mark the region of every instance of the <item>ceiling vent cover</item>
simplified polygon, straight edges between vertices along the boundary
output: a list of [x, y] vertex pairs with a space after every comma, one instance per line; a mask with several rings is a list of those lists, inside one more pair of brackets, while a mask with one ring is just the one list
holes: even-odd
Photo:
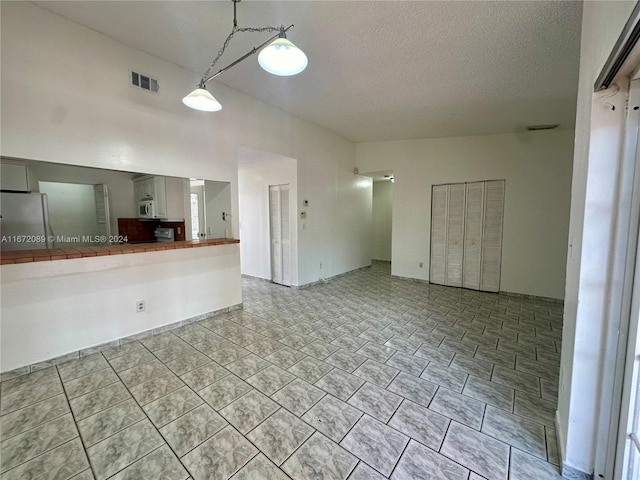
[[131, 70], [130, 73], [130, 78], [131, 86], [154, 93], [158, 93], [159, 88], [159, 84], [157, 80], [147, 75]]

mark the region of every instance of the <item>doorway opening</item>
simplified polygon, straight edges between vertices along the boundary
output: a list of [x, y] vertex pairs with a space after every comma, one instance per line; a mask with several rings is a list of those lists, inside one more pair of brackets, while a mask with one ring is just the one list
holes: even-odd
[[[241, 269], [241, 274], [291, 286], [298, 286], [298, 240], [309, 233], [305, 231], [307, 215], [312, 215], [310, 206], [297, 198], [298, 171], [297, 160], [292, 158], [244, 146], [238, 146], [238, 185]], [[289, 186], [285, 193], [281, 186]], [[277, 194], [272, 187], [279, 187]], [[308, 237], [307, 242], [313, 242], [312, 238]], [[279, 243], [277, 249], [275, 243], [276, 239]], [[274, 229], [281, 232], [275, 235]], [[283, 224], [286, 231], [282, 233]], [[277, 206], [276, 211], [271, 206]]]
[[393, 173], [382, 175], [382, 179], [374, 178], [372, 192], [372, 260], [374, 261], [390, 263], [392, 256], [392, 228], [393, 206], [392, 201], [394, 184], [393, 179]]
[[106, 184], [85, 184], [39, 181], [38, 186], [39, 192], [47, 195], [49, 224], [55, 247], [107, 245], [111, 234], [108, 189]]
[[233, 232], [231, 220], [231, 182], [225, 182], [197, 179], [190, 179], [190, 203], [191, 239], [195, 240], [202, 239], [233, 238]]

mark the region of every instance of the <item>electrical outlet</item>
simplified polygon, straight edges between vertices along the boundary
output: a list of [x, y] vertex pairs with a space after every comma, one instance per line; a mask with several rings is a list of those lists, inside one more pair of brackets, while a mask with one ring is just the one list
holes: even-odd
[[424, 266], [423, 262], [419, 262], [419, 268], [423, 268]]
[[136, 311], [139, 313], [145, 311], [145, 301], [143, 300], [136, 302]]

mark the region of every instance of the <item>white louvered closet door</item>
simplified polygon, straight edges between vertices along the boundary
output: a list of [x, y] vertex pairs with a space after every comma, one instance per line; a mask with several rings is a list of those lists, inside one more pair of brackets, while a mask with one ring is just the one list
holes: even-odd
[[485, 182], [473, 182], [466, 185], [465, 235], [464, 242], [463, 279], [463, 287], [478, 290], [480, 289], [482, 256], [483, 227]]
[[447, 209], [448, 191], [449, 189], [447, 185], [432, 186], [432, 205], [431, 228], [431, 242], [430, 279], [431, 283], [444, 284], [445, 280], [446, 258]]
[[289, 185], [269, 186], [270, 229], [271, 245], [271, 268], [272, 282], [280, 284], [290, 286], [291, 270], [291, 257], [289, 209]]
[[504, 180], [486, 181], [485, 184], [484, 232], [482, 246], [482, 260], [480, 290], [498, 292], [500, 288], [501, 263], [503, 223], [504, 205], [505, 184]]
[[270, 197], [270, 201], [269, 205], [270, 209], [270, 229], [271, 251], [271, 271], [272, 281], [276, 283], [282, 283], [282, 260], [281, 237], [280, 206], [280, 193], [279, 186], [269, 186]]
[[280, 188], [280, 211], [281, 225], [282, 265], [282, 285], [291, 286], [291, 252], [289, 206], [289, 185], [282, 185]]
[[446, 253], [446, 266], [445, 285], [460, 287], [462, 286], [463, 272], [462, 268], [463, 264], [463, 252], [465, 212], [465, 184], [450, 184], [448, 194], [447, 230]]
[[503, 217], [505, 180], [487, 181], [432, 186], [431, 244], [430, 265], [430, 282], [450, 286], [462, 287], [471, 289], [498, 292], [500, 287]]

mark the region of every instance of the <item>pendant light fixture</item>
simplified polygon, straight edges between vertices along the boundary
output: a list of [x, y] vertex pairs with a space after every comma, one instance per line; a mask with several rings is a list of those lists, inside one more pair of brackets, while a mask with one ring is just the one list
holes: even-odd
[[258, 56], [258, 61], [261, 67], [266, 71], [275, 75], [284, 76], [290, 76], [295, 75], [303, 71], [306, 67], [308, 63], [306, 55], [292, 43], [287, 39], [284, 27], [281, 25], [278, 37], [268, 46], [262, 49]]
[[[232, 0], [234, 8], [233, 28], [212, 63], [203, 76], [196, 89], [181, 100], [188, 107], [198, 110], [212, 112], [221, 110], [222, 106], [206, 88], [205, 84], [244, 60], [259, 51], [258, 60], [259, 65], [266, 71], [275, 75], [284, 76], [296, 75], [304, 70], [309, 62], [304, 52], [287, 39], [286, 32], [294, 26], [284, 27], [251, 27], [239, 28], [237, 24], [236, 7], [240, 0]], [[231, 39], [237, 32], [279, 32], [227, 66], [212, 74], [214, 67], [223, 54]]]
[[183, 98], [183, 103], [189, 107], [198, 110], [210, 112], [218, 111], [222, 109], [222, 105], [206, 90], [204, 83], [202, 83], [192, 92]]

